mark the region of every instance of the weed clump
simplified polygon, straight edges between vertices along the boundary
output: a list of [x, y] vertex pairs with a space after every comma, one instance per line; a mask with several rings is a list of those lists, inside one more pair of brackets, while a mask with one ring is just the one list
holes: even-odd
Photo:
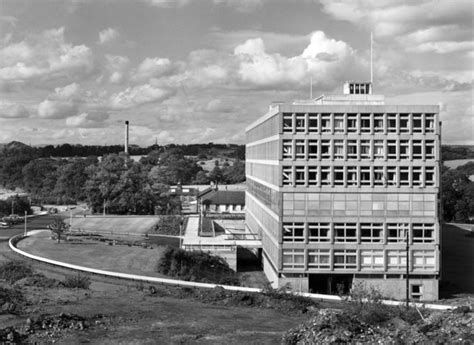
[[5, 263], [0, 266], [0, 278], [6, 281], [11, 284], [21, 279], [31, 276], [33, 272], [32, 268], [27, 264], [21, 261], [16, 260], [14, 261], [9, 261]]
[[64, 286], [67, 288], [89, 289], [91, 283], [90, 278], [86, 275], [81, 274], [77, 274], [75, 275], [67, 276], [64, 282]]

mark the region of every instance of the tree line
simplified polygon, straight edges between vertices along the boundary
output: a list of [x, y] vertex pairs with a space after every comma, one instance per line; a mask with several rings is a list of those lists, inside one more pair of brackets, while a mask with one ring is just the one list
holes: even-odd
[[11, 189], [20, 188], [28, 192], [33, 203], [70, 204], [85, 201], [96, 213], [105, 209], [107, 213], [122, 214], [152, 214], [157, 213], [170, 214], [179, 212], [179, 202], [169, 194], [169, 186], [176, 184], [207, 184], [211, 181], [219, 183], [239, 183], [245, 181], [245, 163], [237, 159], [231, 164], [225, 164], [221, 167], [215, 167], [213, 171], [207, 173], [198, 162], [198, 159], [185, 155], [185, 151], [177, 146], [164, 147], [150, 152], [138, 161], [133, 160], [129, 155], [122, 153], [111, 153], [101, 157], [91, 156], [84, 158], [59, 158], [41, 157], [34, 151], [22, 146], [0, 152], [0, 183], [5, 188]]

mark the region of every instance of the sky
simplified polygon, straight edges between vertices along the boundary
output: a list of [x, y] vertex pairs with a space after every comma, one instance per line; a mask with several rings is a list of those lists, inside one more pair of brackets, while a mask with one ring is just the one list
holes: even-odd
[[374, 94], [384, 94], [389, 104], [434, 104], [440, 106], [440, 117], [443, 123], [442, 144], [474, 144], [473, 75], [474, 67], [473, 2], [459, 0], [175, 0], [0, 0], [0, 144], [15, 140], [34, 145], [58, 144], [107, 145], [123, 143], [125, 119], [130, 121], [130, 143], [138, 145], [208, 143], [245, 143], [245, 128], [266, 113], [271, 102], [309, 99], [311, 78], [314, 96], [341, 93], [344, 80], [370, 80], [370, 33], [373, 32], [373, 54]]

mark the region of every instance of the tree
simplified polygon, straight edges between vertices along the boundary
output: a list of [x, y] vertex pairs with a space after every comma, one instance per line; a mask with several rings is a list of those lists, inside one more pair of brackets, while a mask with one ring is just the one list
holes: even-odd
[[473, 195], [474, 197], [473, 186], [473, 182], [470, 181], [467, 175], [457, 170], [448, 169], [444, 169], [441, 182], [442, 186], [443, 219], [448, 222], [457, 222], [462, 223], [469, 222], [469, 217], [472, 212], [472, 208], [474, 205]]
[[234, 184], [244, 182], [246, 178], [245, 175], [245, 163], [239, 160], [236, 160], [232, 166], [227, 166], [227, 167], [223, 169], [223, 176], [225, 181], [230, 184]]
[[59, 244], [61, 239], [62, 234], [63, 234], [69, 229], [69, 225], [65, 223], [62, 217], [58, 216], [56, 216], [53, 221], [54, 222], [47, 226], [56, 236]]

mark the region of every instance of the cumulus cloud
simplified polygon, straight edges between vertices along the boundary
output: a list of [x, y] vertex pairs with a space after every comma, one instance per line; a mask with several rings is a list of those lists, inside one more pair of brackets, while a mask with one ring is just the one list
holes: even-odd
[[107, 80], [111, 83], [118, 84], [122, 83], [125, 79], [126, 72], [129, 66], [130, 62], [129, 58], [124, 56], [115, 55], [111, 55], [107, 54], [106, 56], [106, 63], [105, 67], [109, 75]]
[[66, 119], [66, 125], [70, 127], [89, 128], [95, 128], [104, 126], [104, 121], [109, 118], [109, 113], [92, 112], [94, 113], [82, 113], [76, 116], [73, 116]]
[[12, 119], [25, 118], [30, 116], [29, 112], [24, 105], [19, 104], [10, 102], [2, 101], [0, 101], [0, 118]]
[[0, 50], [0, 80], [7, 81], [24, 81], [41, 77], [46, 78], [63, 77], [91, 71], [93, 64], [93, 58], [91, 50], [86, 45], [73, 45], [65, 41], [64, 32], [64, 27], [56, 29], [47, 30], [38, 35], [31, 35], [21, 42], [11, 43]]
[[119, 32], [115, 29], [109, 27], [109, 28], [103, 30], [99, 32], [99, 43], [102, 44], [106, 44], [118, 39], [119, 35]]
[[134, 72], [132, 72], [132, 80], [137, 81], [147, 81], [153, 78], [159, 78], [171, 74], [177, 70], [177, 65], [173, 63], [167, 58], [160, 58], [157, 57], [153, 58], [147, 58], [142, 61]]
[[472, 51], [472, 0], [459, 0], [454, 3], [447, 1], [428, 0], [412, 2], [402, 2], [395, 0], [374, 1], [330, 0], [320, 0], [325, 12], [338, 19], [348, 21], [360, 26], [370, 27], [376, 37], [384, 38], [390, 43], [394, 43], [391, 39], [395, 38], [398, 43], [409, 51], [420, 52], [431, 52], [443, 54], [459, 51]]
[[76, 82], [62, 87], [55, 88], [54, 93], [50, 94], [45, 100], [38, 105], [38, 116], [41, 118], [55, 118], [53, 119], [66, 118], [75, 115], [78, 111], [81, 104], [85, 103], [90, 94], [86, 92]]
[[113, 109], [127, 109], [135, 107], [143, 104], [156, 102], [157, 103], [161, 102], [171, 97], [174, 93], [172, 90], [154, 87], [149, 84], [144, 84], [132, 88], [128, 88], [121, 92], [111, 95], [109, 99], [108, 106]]
[[247, 40], [244, 44], [237, 46], [234, 50], [234, 54], [240, 59], [240, 64], [238, 73], [243, 82], [250, 83], [262, 87], [281, 87], [285, 85], [291, 87], [307, 82], [309, 75], [315, 76], [315, 83], [321, 85], [334, 85], [335, 81], [339, 81], [339, 75], [347, 71], [353, 54], [353, 50], [347, 43], [328, 38], [322, 31], [317, 31], [311, 34], [311, 41], [301, 54], [291, 57], [286, 57], [277, 53], [271, 54], [267, 53], [265, 47], [263, 40], [259, 38]]

